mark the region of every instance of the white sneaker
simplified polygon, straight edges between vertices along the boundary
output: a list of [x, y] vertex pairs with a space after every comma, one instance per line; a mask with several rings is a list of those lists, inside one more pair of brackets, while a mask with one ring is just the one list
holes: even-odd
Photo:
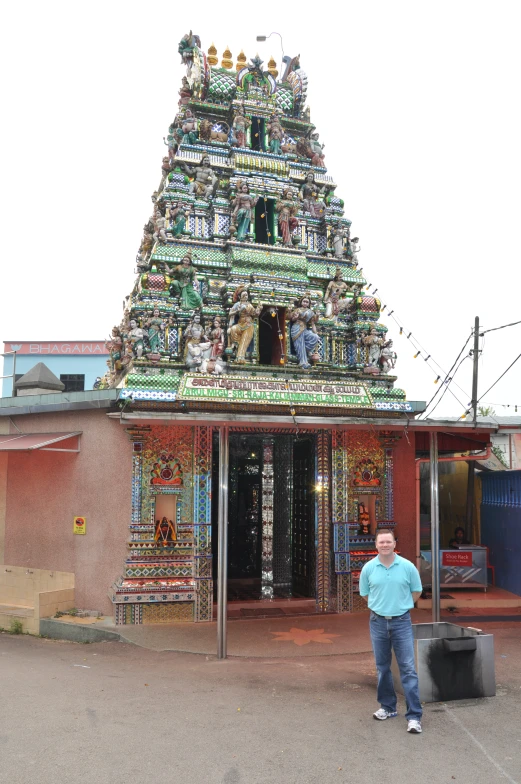
[[374, 718], [378, 720], [385, 720], [389, 718], [393, 718], [397, 716], [397, 711], [390, 712], [380, 707], [373, 715]]
[[422, 729], [421, 722], [417, 720], [408, 720], [407, 732], [418, 734], [422, 732]]

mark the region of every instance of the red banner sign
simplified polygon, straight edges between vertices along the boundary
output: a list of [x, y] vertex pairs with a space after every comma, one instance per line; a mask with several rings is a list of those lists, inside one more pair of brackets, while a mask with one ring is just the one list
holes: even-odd
[[19, 354], [40, 355], [44, 356], [51, 355], [107, 355], [108, 351], [103, 341], [74, 341], [66, 342], [62, 341], [48, 342], [4, 342], [4, 352], [16, 351]]
[[468, 567], [472, 566], [473, 560], [473, 554], [469, 551], [442, 551], [442, 566], [453, 566]]

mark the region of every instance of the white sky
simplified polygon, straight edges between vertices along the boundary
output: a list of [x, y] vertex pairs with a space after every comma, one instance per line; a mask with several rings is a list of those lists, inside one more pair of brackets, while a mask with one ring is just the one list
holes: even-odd
[[[176, 112], [182, 68], [177, 50], [179, 39], [191, 28], [200, 35], [205, 51], [214, 41], [220, 57], [228, 44], [235, 59], [242, 47], [249, 58], [258, 51], [266, 63], [272, 53], [280, 66], [279, 37], [258, 44], [254, 37], [277, 29], [282, 35], [286, 54], [301, 54], [301, 65], [309, 79], [308, 103], [326, 152], [326, 161], [361, 244], [360, 265], [387, 307], [382, 317], [398, 354], [397, 377], [409, 400], [428, 400], [435, 391], [434, 374], [386, 314], [389, 309], [447, 372], [479, 315], [485, 329], [521, 319], [519, 233], [521, 166], [521, 130], [519, 92], [521, 65], [519, 2], [467, 0], [360, 0], [340, 3], [198, 3], [94, 1], [89, 3], [29, 1], [4, 5], [0, 16], [4, 34], [0, 57], [3, 80], [1, 207], [3, 229], [0, 340], [88, 340], [104, 338], [121, 317], [122, 301], [133, 285], [135, 256], [151, 207], [150, 195], [158, 185], [166, 131]], [[520, 352], [521, 325], [486, 335], [480, 367], [479, 394], [485, 391]], [[495, 403], [497, 415], [515, 413], [496, 404], [521, 405], [521, 359], [483, 401]], [[471, 361], [465, 361], [456, 378], [464, 392], [451, 385], [464, 407], [471, 398]], [[434, 415], [460, 415], [464, 409], [448, 392]]]

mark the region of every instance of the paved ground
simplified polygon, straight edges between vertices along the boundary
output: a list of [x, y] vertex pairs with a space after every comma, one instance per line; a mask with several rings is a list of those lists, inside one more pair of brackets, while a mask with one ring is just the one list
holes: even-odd
[[[405, 784], [426, 780], [431, 784], [470, 784], [521, 783], [521, 724], [518, 717], [521, 685], [521, 623], [498, 621], [479, 625], [495, 633], [497, 698], [426, 705], [422, 736], [407, 735], [404, 717], [379, 723], [370, 718], [376, 706], [372, 655], [363, 652], [306, 658], [231, 658], [220, 663], [212, 656], [155, 651], [118, 642], [87, 645], [0, 634], [0, 783], [120, 784], [145, 780], [176, 784], [338, 784], [392, 781]], [[311, 650], [320, 643], [298, 646], [288, 642], [288, 656], [301, 647]]]

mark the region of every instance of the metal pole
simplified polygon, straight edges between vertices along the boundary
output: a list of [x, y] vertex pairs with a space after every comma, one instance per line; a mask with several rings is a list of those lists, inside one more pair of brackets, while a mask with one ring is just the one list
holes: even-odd
[[15, 388], [16, 378], [16, 352], [14, 352], [13, 355], [13, 366], [12, 371], [13, 369], [12, 384], [12, 397], [14, 397], [16, 392]]
[[[474, 510], [474, 491], [475, 463], [471, 460], [468, 464], [467, 489], [466, 510], [466, 536], [469, 541], [472, 541], [473, 514]], [[472, 402], [471, 400], [473, 423], [476, 427], [477, 417], [478, 365], [479, 355], [479, 317], [475, 317], [474, 338], [473, 361]]]
[[229, 447], [228, 426], [220, 426], [219, 431], [219, 485], [218, 508], [218, 558], [217, 581], [217, 659], [225, 659], [227, 655], [227, 560], [228, 538], [228, 486], [229, 464]]
[[440, 622], [440, 551], [439, 520], [439, 488], [438, 465], [438, 447], [437, 432], [430, 432], [430, 480], [431, 486], [430, 490], [431, 522], [431, 561], [432, 585], [431, 589], [432, 595], [432, 622]]

